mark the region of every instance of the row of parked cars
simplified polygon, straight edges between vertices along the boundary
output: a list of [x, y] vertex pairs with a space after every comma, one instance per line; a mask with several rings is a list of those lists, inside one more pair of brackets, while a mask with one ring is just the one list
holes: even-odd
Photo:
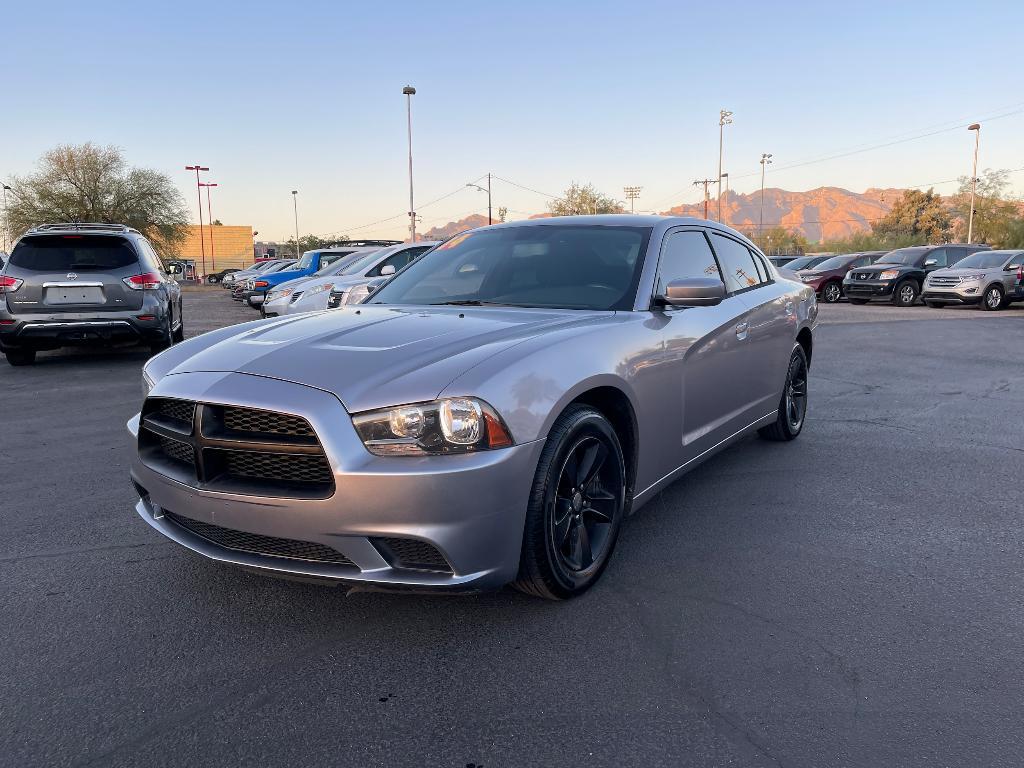
[[1024, 301], [1024, 250], [992, 250], [990, 246], [975, 244], [943, 244], [910, 247], [887, 251], [862, 252], [832, 256], [776, 257], [776, 265], [789, 272], [814, 289], [820, 301], [833, 304], [845, 297], [851, 304], [862, 305], [872, 301], [884, 301], [899, 306], [911, 306], [921, 301], [930, 308], [951, 305], [975, 305], [982, 309], [992, 311], [1001, 309], [1016, 301]]
[[221, 284], [232, 292], [232, 298], [258, 309], [265, 318], [326, 309], [359, 302], [366, 298], [374, 289], [423, 253], [438, 244], [435, 240], [404, 243], [399, 241], [363, 240], [349, 242], [338, 246], [305, 252], [301, 258], [262, 261], [245, 270], [226, 276]]

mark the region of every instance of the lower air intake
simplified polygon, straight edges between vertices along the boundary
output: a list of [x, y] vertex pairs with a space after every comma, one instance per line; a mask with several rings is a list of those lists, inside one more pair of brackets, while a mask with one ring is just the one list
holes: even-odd
[[373, 542], [393, 567], [411, 570], [423, 570], [448, 573], [452, 574], [453, 570], [439, 550], [431, 544], [417, 539], [397, 538], [374, 538]]

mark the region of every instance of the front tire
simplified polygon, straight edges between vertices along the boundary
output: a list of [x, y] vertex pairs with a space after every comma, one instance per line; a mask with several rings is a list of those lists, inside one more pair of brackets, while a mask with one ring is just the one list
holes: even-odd
[[757, 430], [763, 438], [774, 441], [790, 441], [796, 438], [801, 432], [806, 419], [808, 388], [808, 365], [805, 351], [800, 344], [795, 344], [791, 356], [784, 389], [780, 402], [775, 423]]
[[824, 285], [821, 291], [821, 297], [823, 302], [828, 303], [838, 303], [843, 296], [841, 284], [835, 280]]
[[997, 311], [1003, 308], [1005, 301], [1003, 290], [997, 285], [993, 285], [987, 289], [979, 306], [984, 310], [989, 311]]
[[908, 279], [903, 281], [896, 286], [893, 295], [893, 302], [896, 306], [905, 307], [912, 306], [917, 300], [919, 292], [916, 282]]
[[5, 356], [9, 364], [16, 367], [32, 365], [35, 361], [36, 357], [36, 350], [32, 349], [12, 349], [5, 351]]
[[626, 482], [625, 462], [620, 442], [612, 426], [602, 414], [589, 406], [573, 404], [556, 420], [547, 439], [536, 473], [527, 510], [519, 572], [514, 587], [528, 594], [549, 599], [567, 599], [583, 593], [599, 579], [611, 557], [625, 512]]

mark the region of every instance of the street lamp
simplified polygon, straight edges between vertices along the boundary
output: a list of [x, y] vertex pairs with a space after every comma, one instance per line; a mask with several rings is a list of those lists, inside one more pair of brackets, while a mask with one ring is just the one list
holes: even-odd
[[770, 153], [763, 153], [760, 162], [762, 167], [761, 178], [760, 211], [760, 219], [759, 230], [763, 235], [764, 225], [763, 219], [764, 207], [764, 198], [765, 178], [766, 166], [772, 163], [771, 158], [774, 156]]
[[[725, 191], [726, 205], [728, 207], [729, 184], [729, 173], [725, 172], [720, 175], [720, 179], [725, 178]], [[720, 221], [727, 225], [727, 218], [728, 208], [726, 207], [724, 214], [721, 211], [721, 200], [719, 204], [720, 210]]]
[[197, 164], [190, 166], [185, 166], [185, 171], [195, 171], [196, 175], [198, 207], [200, 223], [199, 231], [201, 243], [202, 263], [202, 271], [204, 278], [206, 273], [205, 264], [205, 245], [203, 231], [202, 207], [201, 202], [202, 201], [199, 176], [200, 172], [208, 172], [210, 169]]
[[721, 222], [722, 218], [722, 210], [721, 206], [722, 192], [721, 180], [722, 176], [723, 154], [723, 144], [724, 126], [733, 122], [732, 118], [733, 112], [723, 109], [720, 112], [720, 119], [719, 123], [720, 129], [718, 176], [718, 221]]
[[7, 197], [7, 191], [13, 191], [11, 187], [6, 184], [2, 184], [3, 200], [3, 224], [4, 230], [3, 234], [4, 246], [4, 252], [9, 253], [9, 236], [10, 230]]
[[297, 219], [297, 190], [292, 190], [295, 226], [296, 252], [296, 257], [297, 259], [301, 257], [299, 246], [299, 231]]
[[969, 215], [969, 225], [967, 239], [968, 244], [972, 242], [975, 198], [977, 175], [977, 166], [978, 152], [980, 140], [980, 123], [975, 123], [968, 126], [968, 131], [975, 131], [975, 145], [973, 157], [973, 161], [971, 183], [970, 210]]
[[214, 238], [213, 221], [210, 194], [210, 188], [219, 186], [217, 183], [203, 183], [199, 186], [206, 188], [207, 193], [208, 213], [208, 219], [210, 228], [211, 250], [211, 271], [215, 272], [216, 270], [215, 264], [214, 243]]
[[412, 136], [411, 111], [411, 97], [416, 94], [416, 89], [408, 85], [403, 88], [402, 94], [407, 96], [407, 113], [408, 147], [409, 187], [409, 196], [410, 200], [409, 207], [411, 242], [416, 243], [416, 216], [414, 202], [413, 173]]
[[474, 183], [467, 183], [466, 186], [471, 187], [483, 192], [486, 192], [488, 197], [488, 225], [492, 225], [492, 205], [491, 182], [492, 173], [487, 173], [487, 187], [486, 189]]

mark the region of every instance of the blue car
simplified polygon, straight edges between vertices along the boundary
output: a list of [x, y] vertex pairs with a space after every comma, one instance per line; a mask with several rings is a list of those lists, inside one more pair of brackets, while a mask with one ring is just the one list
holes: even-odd
[[400, 244], [401, 241], [387, 240], [361, 240], [346, 242], [330, 248], [306, 251], [293, 267], [275, 273], [262, 275], [250, 280], [246, 290], [248, 303], [256, 308], [261, 305], [268, 291], [283, 283], [312, 275], [357, 248], [370, 247], [383, 247]]

